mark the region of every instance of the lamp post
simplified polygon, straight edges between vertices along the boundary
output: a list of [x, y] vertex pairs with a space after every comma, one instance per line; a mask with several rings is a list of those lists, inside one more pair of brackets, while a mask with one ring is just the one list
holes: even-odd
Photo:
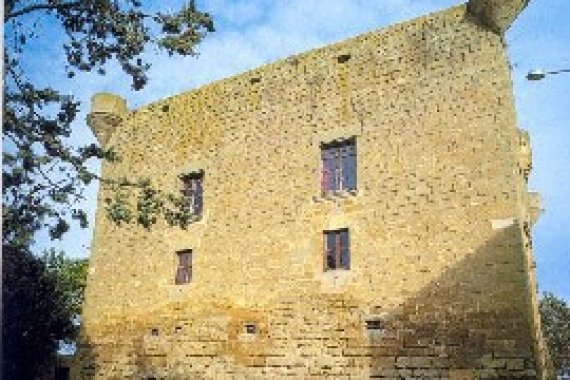
[[541, 69], [534, 69], [536, 70], [532, 70], [527, 74], [526, 78], [531, 81], [536, 81], [541, 80], [547, 76], [548, 75], [560, 74], [561, 73], [570, 72], [570, 69], [564, 69], [553, 71], [545, 71]]

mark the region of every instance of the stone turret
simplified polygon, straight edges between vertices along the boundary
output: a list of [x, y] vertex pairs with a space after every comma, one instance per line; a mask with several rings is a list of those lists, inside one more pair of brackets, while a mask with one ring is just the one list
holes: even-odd
[[469, 13], [477, 19], [482, 24], [499, 34], [504, 34], [505, 32], [528, 4], [530, 0], [469, 0], [467, 5]]
[[98, 93], [93, 96], [91, 100], [91, 111], [87, 117], [87, 122], [102, 147], [104, 148], [117, 127], [123, 119], [124, 115], [128, 112], [126, 100], [116, 95], [109, 93]]

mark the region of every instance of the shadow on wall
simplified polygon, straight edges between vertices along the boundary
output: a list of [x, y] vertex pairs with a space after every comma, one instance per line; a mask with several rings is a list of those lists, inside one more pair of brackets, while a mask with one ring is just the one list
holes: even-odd
[[516, 224], [496, 233], [493, 238], [445, 271], [383, 320], [383, 329], [379, 331], [368, 330], [371, 360], [370, 377], [375, 378], [441, 378], [461, 379], [484, 378], [536, 378], [530, 302], [520, 228]]
[[167, 355], [168, 351], [163, 340], [157, 339], [158, 331], [154, 329], [154, 325], [145, 320], [126, 318], [128, 319], [117, 324], [112, 322], [105, 325], [89, 326], [90, 336], [83, 330], [80, 338], [76, 355], [72, 366], [71, 379], [75, 380], [92, 379], [136, 379], [153, 380], [169, 378], [164, 376], [167, 365]]
[[71, 362], [70, 374], [70, 378], [74, 380], [90, 378], [94, 378], [97, 371], [97, 358], [89, 337], [82, 328], [77, 341], [77, 346], [75, 354]]
[[[481, 378], [536, 379], [533, 350], [534, 346], [529, 296], [520, 228], [515, 225], [499, 231], [487, 242], [444, 271], [420, 291], [367, 327], [363, 327], [363, 319], [368, 318], [361, 303], [347, 294], [317, 294], [305, 297], [290, 294], [271, 310], [242, 310], [228, 304], [201, 305], [196, 310], [187, 302], [157, 312], [147, 313], [144, 319], [129, 318], [123, 322], [90, 327], [91, 337], [83, 334], [72, 375], [73, 379], [103, 379], [118, 378], [157, 379], [240, 377], [244, 378], [317, 377], [335, 376], [343, 373], [372, 378], [475, 379]], [[254, 321], [257, 335], [252, 341], [243, 327], [247, 321]], [[385, 305], [366, 305], [375, 310], [385, 310]]]

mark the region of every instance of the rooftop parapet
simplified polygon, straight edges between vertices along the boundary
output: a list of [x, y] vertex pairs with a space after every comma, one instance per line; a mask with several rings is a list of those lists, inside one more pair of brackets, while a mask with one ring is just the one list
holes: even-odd
[[469, 0], [467, 6], [468, 12], [478, 20], [483, 25], [489, 28], [496, 33], [503, 35], [505, 32], [528, 4], [530, 0]]
[[128, 112], [126, 100], [116, 95], [109, 93], [97, 93], [91, 99], [91, 111], [87, 117], [87, 122], [102, 147], [104, 148], [117, 127], [123, 119], [123, 116]]

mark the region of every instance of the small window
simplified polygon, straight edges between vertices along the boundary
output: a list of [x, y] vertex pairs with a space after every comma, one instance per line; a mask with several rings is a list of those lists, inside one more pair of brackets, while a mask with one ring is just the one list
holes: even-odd
[[341, 230], [324, 231], [324, 270], [345, 269], [350, 269], [350, 250], [349, 233], [348, 229], [339, 229]]
[[177, 285], [189, 283], [192, 278], [192, 250], [185, 250], [177, 252], [178, 264], [176, 272], [175, 282]]
[[366, 322], [366, 326], [367, 330], [382, 330], [382, 324], [380, 320], [374, 319], [372, 320], [367, 320]]
[[203, 210], [203, 184], [204, 172], [200, 170], [199, 172], [191, 173], [181, 176], [182, 186], [181, 193], [186, 199], [188, 207], [194, 215], [201, 215]]
[[347, 191], [356, 190], [357, 186], [357, 162], [355, 138], [321, 145], [322, 172], [321, 183], [322, 194], [325, 194], [330, 192], [343, 190]]
[[255, 334], [257, 329], [255, 324], [253, 323], [248, 323], [244, 326], [246, 327], [246, 332], [249, 334]]
[[349, 54], [344, 54], [337, 56], [337, 62], [342, 64], [347, 62], [351, 59], [351, 55]]

